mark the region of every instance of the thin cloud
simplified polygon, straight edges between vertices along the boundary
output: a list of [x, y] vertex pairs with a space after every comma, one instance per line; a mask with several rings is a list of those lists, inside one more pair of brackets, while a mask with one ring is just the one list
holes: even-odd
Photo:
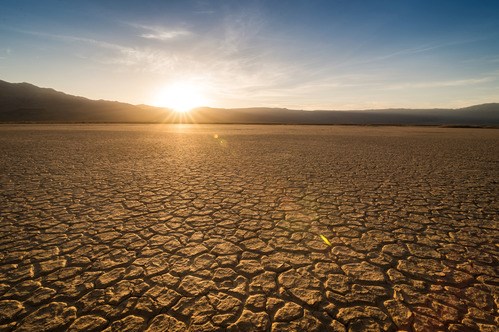
[[116, 44], [97, 40], [93, 39], [75, 36], [46, 33], [34, 31], [16, 30], [19, 32], [41, 37], [58, 40], [68, 42], [79, 42], [94, 45], [103, 48], [113, 50], [125, 50], [128, 48], [123, 46]]
[[430, 88], [449, 87], [464, 86], [475, 85], [490, 82], [495, 80], [497, 78], [488, 76], [490, 77], [476, 78], [458, 80], [438, 81], [428, 82], [410, 83], [406, 83], [395, 85], [388, 86], [387, 89], [395, 90], [411, 88]]
[[177, 56], [165, 53], [157, 50], [149, 49], [136, 49], [128, 48], [130, 49], [121, 50], [118, 55], [101, 60], [100, 62], [108, 64], [131, 67], [140, 72], [144, 72], [163, 73], [177, 68], [180, 61]]
[[193, 12], [196, 14], [203, 15], [211, 15], [215, 13], [215, 11], [213, 10], [198, 10]]
[[[93, 55], [90, 58], [94, 61], [104, 64], [108, 64], [121, 66], [132, 67], [138, 71], [149, 72], [165, 72], [175, 68], [179, 61], [179, 58], [172, 54], [165, 53], [164, 51], [146, 48], [138, 48], [125, 46], [94, 39], [69, 35], [64, 35], [47, 33], [32, 31], [20, 31], [20, 32], [51, 39], [58, 40], [69, 43], [82, 43], [94, 46], [111, 52], [107, 54]], [[80, 55], [81, 58], [88, 58]]]
[[215, 11], [211, 2], [207, 1], [196, 1], [195, 5], [194, 3], [195, 8], [194, 10], [194, 14], [203, 15], [211, 15], [215, 13]]
[[191, 31], [184, 29], [168, 29], [163, 27], [151, 26], [136, 24], [130, 24], [134, 27], [146, 31], [146, 32], [139, 35], [141, 37], [146, 39], [150, 39], [162, 41], [167, 41], [177, 39], [183, 37], [192, 35]]
[[375, 60], [384, 60], [392, 58], [397, 56], [404, 55], [409, 55], [414, 54], [421, 53], [437, 49], [448, 47], [473, 43], [479, 41], [486, 40], [490, 38], [490, 36], [484, 36], [477, 38], [471, 38], [455, 40], [425, 45], [421, 45], [417, 47], [400, 50], [396, 52], [375, 58]]
[[371, 64], [381, 62], [388, 60], [424, 53], [436, 50], [443, 48], [456, 46], [463, 45], [485, 40], [490, 39], [490, 36], [484, 36], [477, 38], [472, 38], [438, 42], [424, 44], [409, 48], [402, 49], [396, 50], [392, 52], [378, 55], [374, 55], [368, 58], [355, 58], [347, 60], [337, 66], [338, 68]]

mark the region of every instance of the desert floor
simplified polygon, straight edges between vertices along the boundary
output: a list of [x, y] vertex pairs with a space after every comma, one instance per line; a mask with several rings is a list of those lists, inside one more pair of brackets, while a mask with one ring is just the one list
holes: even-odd
[[239, 330], [244, 331], [352, 331], [405, 330], [494, 331], [498, 323], [499, 287], [499, 130], [419, 127], [196, 125], [1, 125], [0, 134], [0, 331], [35, 331], [58, 330], [85, 331], [185, 331]]

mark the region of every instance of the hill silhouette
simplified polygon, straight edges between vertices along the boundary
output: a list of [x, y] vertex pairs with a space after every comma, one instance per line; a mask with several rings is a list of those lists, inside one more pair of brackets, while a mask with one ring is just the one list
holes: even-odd
[[239, 108], [229, 109], [204, 107], [195, 109], [187, 115], [180, 115], [167, 108], [161, 108], [145, 105], [133, 105], [114, 101], [96, 100], [70, 95], [48, 88], [41, 88], [28, 83], [11, 83], [0, 80], [0, 122], [54, 122], [58, 123], [79, 122], [126, 123], [157, 123], [182, 122], [211, 123], [320, 124], [354, 124], [369, 125], [374, 124], [405, 125], [453, 125], [476, 126], [499, 126], [499, 103], [482, 104], [458, 109], [388, 109], [341, 111], [318, 110], [314, 111], [293, 110], [282, 108]]
[[41, 88], [28, 83], [10, 83], [0, 80], [0, 121], [5, 122], [155, 122], [160, 120], [166, 110], [150, 107], [142, 107], [114, 101], [96, 100], [70, 95], [48, 88]]

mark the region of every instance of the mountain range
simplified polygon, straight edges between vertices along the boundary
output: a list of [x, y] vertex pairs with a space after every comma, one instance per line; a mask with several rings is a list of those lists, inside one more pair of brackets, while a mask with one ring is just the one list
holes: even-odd
[[240, 108], [228, 109], [203, 107], [197, 108], [186, 114], [179, 114], [170, 109], [143, 105], [135, 105], [113, 101], [99, 100], [94, 100], [66, 94], [49, 88], [41, 88], [28, 83], [11, 83], [0, 80], [0, 122], [79, 123], [83, 122], [100, 123], [172, 123], [179, 122], [188, 123], [192, 122], [199, 123], [298, 124], [325, 124], [396, 125], [446, 125], [469, 126], [499, 126], [499, 103], [482, 104], [458, 109], [384, 109], [347, 111], [327, 110], [308, 111], [279, 108]]

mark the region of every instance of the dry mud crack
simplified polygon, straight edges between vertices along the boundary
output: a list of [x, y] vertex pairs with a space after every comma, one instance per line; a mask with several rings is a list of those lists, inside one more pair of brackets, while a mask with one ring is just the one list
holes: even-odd
[[315, 331], [495, 331], [499, 323], [498, 228], [499, 130], [475, 129], [315, 126], [249, 126], [59, 125], [0, 125], [0, 331]]

